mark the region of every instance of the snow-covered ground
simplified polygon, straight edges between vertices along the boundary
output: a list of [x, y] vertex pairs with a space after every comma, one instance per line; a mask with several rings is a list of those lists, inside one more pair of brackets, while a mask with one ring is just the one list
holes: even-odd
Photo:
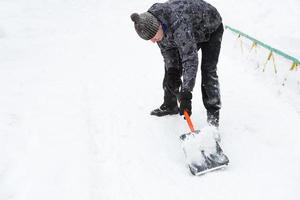
[[[150, 110], [162, 104], [162, 91], [163, 63], [157, 46], [138, 38], [129, 17], [132, 12], [143, 12], [154, 2], [149, 0], [144, 1], [72, 0], [26, 0], [0, 0], [0, 200], [66, 199], [79, 200], [96, 199], [111, 200], [126, 199], [130, 200], [153, 199], [191, 199], [228, 200], [251, 199], [296, 200], [300, 198], [300, 151], [299, 147], [300, 119], [300, 91], [293, 83], [299, 81], [299, 72], [284, 72], [291, 83], [281, 86], [283, 68], [288, 68], [290, 64], [278, 66], [278, 76], [271, 72], [262, 73], [261, 67], [257, 69], [253, 56], [241, 51], [233, 34], [226, 30], [219, 65], [219, 73], [223, 104], [221, 120], [222, 147], [231, 160], [228, 169], [197, 177], [191, 176], [184, 165], [184, 157], [178, 137], [189, 130], [184, 121], [180, 116], [156, 118], [149, 115]], [[300, 2], [296, 0], [287, 0], [283, 3], [269, 0], [239, 1], [212, 0], [213, 4], [220, 10], [225, 24], [231, 25], [299, 58], [300, 30], [297, 24]], [[205, 128], [205, 111], [201, 99], [199, 76], [194, 92], [192, 118], [197, 129]]]

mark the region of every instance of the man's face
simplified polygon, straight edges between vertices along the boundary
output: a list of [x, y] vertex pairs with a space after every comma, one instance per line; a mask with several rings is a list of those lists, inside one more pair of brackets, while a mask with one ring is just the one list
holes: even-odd
[[161, 41], [163, 38], [164, 34], [161, 24], [159, 28], [159, 29], [154, 37], [151, 39], [150, 40], [154, 43]]

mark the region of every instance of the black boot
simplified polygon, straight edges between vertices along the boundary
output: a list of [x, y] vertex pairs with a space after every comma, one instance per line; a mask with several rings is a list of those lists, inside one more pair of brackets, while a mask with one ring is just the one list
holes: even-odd
[[169, 115], [174, 115], [179, 113], [179, 110], [177, 104], [175, 105], [169, 106], [165, 104], [162, 104], [160, 107], [150, 112], [152, 113], [149, 114], [156, 116], [160, 116], [158, 117], [162, 116]]
[[211, 112], [207, 111], [207, 120], [208, 124], [217, 128], [219, 127], [219, 111], [217, 111]]

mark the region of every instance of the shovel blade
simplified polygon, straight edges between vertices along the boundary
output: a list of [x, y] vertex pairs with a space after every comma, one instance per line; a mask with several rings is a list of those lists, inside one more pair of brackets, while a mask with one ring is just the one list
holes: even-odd
[[[200, 175], [216, 170], [221, 169], [225, 167], [229, 164], [229, 159], [224, 153], [219, 143], [215, 141], [214, 137], [198, 137], [205, 133], [201, 133], [197, 129], [196, 131], [181, 135], [180, 138], [185, 156], [186, 158], [186, 162], [190, 170], [193, 175]], [[207, 144], [200, 144], [205, 143]]]
[[194, 134], [198, 134], [201, 132], [198, 130], [193, 131], [195, 132], [191, 132], [184, 134], [183, 133], [180, 137], [180, 140], [183, 142], [187, 140], [191, 137], [193, 137]]
[[212, 154], [206, 155], [205, 151], [202, 151], [202, 157], [204, 157], [200, 159], [205, 161], [203, 162], [189, 163], [188, 165], [191, 173], [197, 176], [202, 175], [209, 172], [225, 168], [229, 164], [229, 160], [227, 156], [225, 155], [218, 142], [216, 142], [216, 153]]

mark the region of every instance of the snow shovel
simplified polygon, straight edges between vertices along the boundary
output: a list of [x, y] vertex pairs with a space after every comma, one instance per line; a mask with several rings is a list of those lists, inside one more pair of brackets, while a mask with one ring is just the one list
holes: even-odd
[[184, 110], [184, 115], [191, 132], [184, 134], [180, 136], [180, 140], [182, 141], [182, 145], [184, 153], [186, 158], [186, 162], [192, 174], [198, 176], [215, 170], [224, 168], [228, 165], [229, 161], [228, 157], [224, 154], [219, 144], [215, 139], [213, 135], [215, 128], [211, 127], [204, 128], [202, 131], [194, 129], [193, 124], [188, 113]]

